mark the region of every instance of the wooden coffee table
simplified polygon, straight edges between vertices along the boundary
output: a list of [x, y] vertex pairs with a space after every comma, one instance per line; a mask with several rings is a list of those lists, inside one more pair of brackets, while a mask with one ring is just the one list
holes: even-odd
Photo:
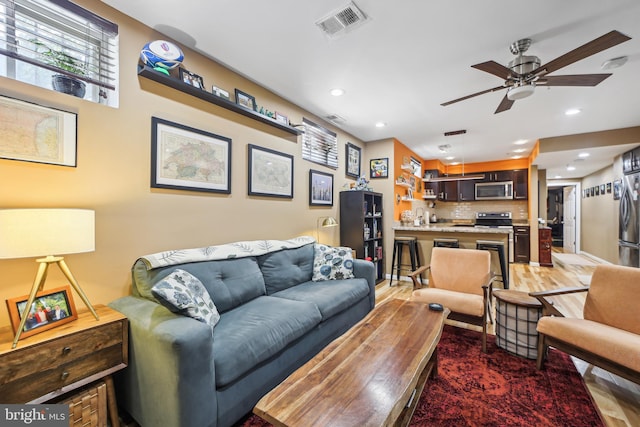
[[329, 345], [259, 401], [252, 412], [276, 426], [302, 427], [337, 426], [375, 426], [408, 425], [428, 376], [437, 374], [437, 347], [448, 311], [440, 312], [431, 311], [425, 303], [394, 299], [379, 305], [356, 325]]

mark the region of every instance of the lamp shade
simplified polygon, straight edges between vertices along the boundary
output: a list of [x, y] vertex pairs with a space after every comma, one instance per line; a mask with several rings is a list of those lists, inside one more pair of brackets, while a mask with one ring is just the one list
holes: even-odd
[[76, 209], [6, 209], [0, 211], [0, 258], [15, 258], [34, 257], [89, 252], [95, 251], [95, 214], [94, 210]]
[[337, 226], [338, 224], [338, 223], [335, 218], [331, 217], [327, 217], [322, 221], [321, 226], [324, 227], [328, 227]]

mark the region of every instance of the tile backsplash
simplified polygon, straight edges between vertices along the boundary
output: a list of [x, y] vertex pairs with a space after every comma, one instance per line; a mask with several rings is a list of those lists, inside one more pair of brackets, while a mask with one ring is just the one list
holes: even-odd
[[528, 203], [526, 200], [522, 201], [507, 201], [503, 200], [491, 201], [455, 202], [445, 202], [435, 201], [435, 207], [431, 208], [429, 201], [423, 201], [419, 200], [412, 203], [412, 209], [414, 213], [420, 208], [431, 215], [435, 213], [439, 220], [474, 220], [476, 212], [511, 212], [513, 220], [528, 220]]

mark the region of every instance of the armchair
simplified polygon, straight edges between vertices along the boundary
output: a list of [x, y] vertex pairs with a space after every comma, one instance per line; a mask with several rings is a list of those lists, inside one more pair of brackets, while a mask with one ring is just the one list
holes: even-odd
[[[539, 299], [543, 305], [545, 315], [537, 323], [538, 342], [537, 368], [542, 369], [547, 353], [548, 347], [552, 346], [640, 385], [640, 311], [640, 269], [613, 265], [599, 265], [595, 267], [590, 286], [529, 293]], [[547, 298], [552, 296], [587, 291], [583, 312], [583, 319], [564, 317]]]
[[[434, 247], [431, 254], [431, 261], [429, 266], [424, 266], [417, 269], [409, 275], [413, 280], [414, 288], [411, 299], [428, 303], [438, 303], [448, 308], [451, 312], [448, 318], [454, 320], [482, 327], [482, 351], [486, 353], [487, 317], [490, 312], [490, 305], [493, 276], [491, 272], [491, 263], [490, 252], [483, 250], [446, 248], [442, 247]], [[428, 269], [428, 288], [421, 288], [416, 277]]]

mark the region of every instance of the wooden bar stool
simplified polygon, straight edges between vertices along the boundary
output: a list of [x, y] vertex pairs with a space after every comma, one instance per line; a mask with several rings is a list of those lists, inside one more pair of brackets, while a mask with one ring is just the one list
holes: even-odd
[[[419, 259], [419, 254], [417, 241], [417, 237], [395, 237], [393, 250], [391, 272], [391, 276], [389, 285], [392, 286], [394, 270], [396, 273], [397, 281], [400, 282], [400, 274], [401, 270], [411, 271], [415, 271], [420, 264]], [[408, 246], [410, 259], [410, 266], [411, 270], [409, 270], [409, 264], [402, 264], [402, 255], [404, 246]], [[420, 275], [420, 282], [422, 285], [422, 275]]]
[[459, 240], [454, 238], [434, 238], [433, 248], [434, 247], [442, 247], [455, 248], [459, 248]]
[[501, 271], [501, 275], [497, 275], [496, 281], [497, 280], [503, 283], [503, 289], [509, 289], [509, 273], [508, 266], [506, 260], [505, 247], [504, 242], [500, 241], [488, 240], [476, 240], [476, 249], [481, 250], [488, 250], [494, 252], [498, 254]]

